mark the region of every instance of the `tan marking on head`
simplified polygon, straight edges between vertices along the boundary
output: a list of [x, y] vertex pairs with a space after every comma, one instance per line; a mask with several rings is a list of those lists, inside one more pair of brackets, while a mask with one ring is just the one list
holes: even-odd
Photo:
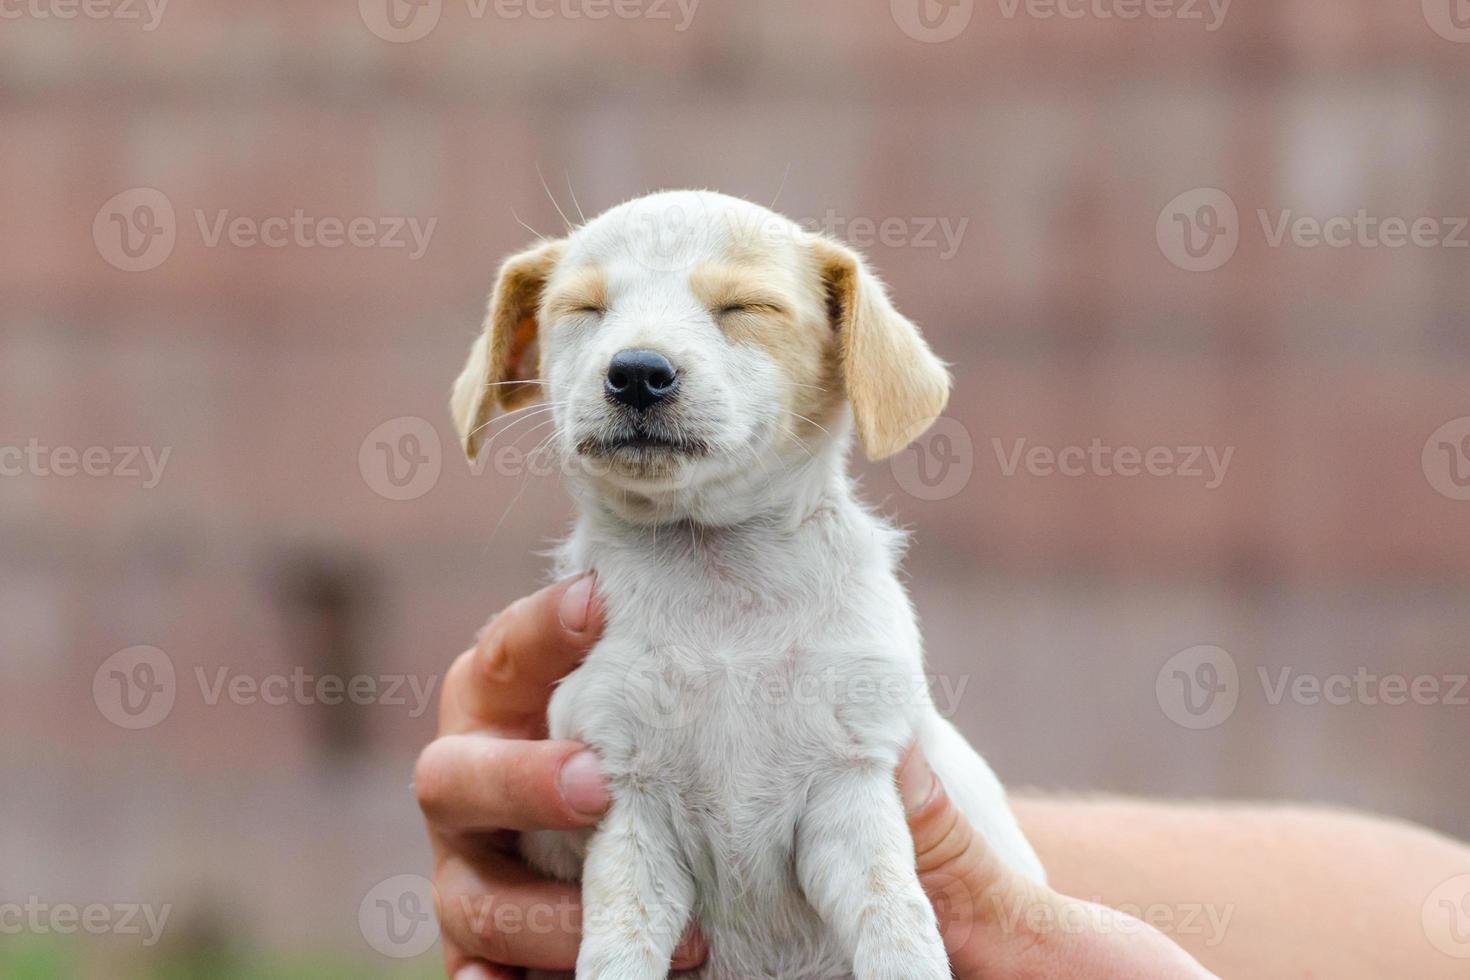
[[568, 273], [548, 291], [542, 305], [542, 314], [548, 323], [587, 310], [605, 311], [608, 303], [608, 276], [606, 270], [596, 265], [589, 265]]
[[764, 263], [702, 263], [690, 273], [690, 288], [732, 342], [762, 347], [781, 369], [788, 383], [786, 405], [792, 414], [791, 427], [803, 440], [817, 433], [816, 425], [825, 425], [841, 400], [841, 385], [837, 370], [836, 344], [823, 319], [811, 316], [808, 303], [783, 281], [789, 275]]

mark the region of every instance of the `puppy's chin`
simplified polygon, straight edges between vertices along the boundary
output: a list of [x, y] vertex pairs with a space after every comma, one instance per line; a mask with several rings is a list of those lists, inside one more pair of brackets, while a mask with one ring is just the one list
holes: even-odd
[[576, 446], [577, 455], [584, 463], [583, 469], [590, 475], [610, 481], [621, 489], [654, 492], [680, 489], [689, 486], [696, 463], [710, 455], [709, 445], [699, 440], [685, 439], [678, 440], [646, 434], [626, 434], [613, 437], [589, 437], [581, 439]]

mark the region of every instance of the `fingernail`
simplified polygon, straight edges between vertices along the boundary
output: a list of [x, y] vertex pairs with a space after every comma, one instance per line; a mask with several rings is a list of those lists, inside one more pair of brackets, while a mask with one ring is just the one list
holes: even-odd
[[699, 965], [705, 959], [706, 951], [702, 935], [697, 931], [696, 927], [691, 925], [685, 931], [673, 954], [671, 966], [676, 970], [689, 969]]
[[564, 593], [559, 609], [559, 618], [563, 628], [574, 633], [582, 633], [587, 627], [590, 616], [590, 609], [594, 580], [593, 573], [587, 573], [572, 583]]
[[598, 757], [591, 750], [584, 750], [572, 756], [563, 764], [560, 774], [560, 789], [564, 800], [577, 812], [586, 815], [598, 815], [606, 810], [610, 802], [605, 778]]
[[910, 752], [900, 771], [899, 782], [901, 798], [906, 812], [911, 815], [921, 809], [935, 793], [936, 780], [920, 750], [916, 745]]
[[454, 980], [494, 980], [489, 971], [482, 963], [468, 963], [460, 968], [454, 975]]

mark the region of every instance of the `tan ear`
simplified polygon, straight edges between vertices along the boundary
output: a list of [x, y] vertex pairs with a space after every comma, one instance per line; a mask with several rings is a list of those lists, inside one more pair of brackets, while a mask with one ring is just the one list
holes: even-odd
[[464, 369], [452, 387], [451, 412], [466, 455], [473, 461], [497, 404], [506, 411], [534, 401], [541, 394], [543, 386], [529, 382], [540, 377], [536, 343], [539, 310], [543, 289], [562, 251], [561, 241], [549, 241], [505, 260], [491, 296], [482, 334], [476, 339]]
[[882, 460], [900, 451], [930, 427], [947, 405], [951, 378], [944, 364], [932, 352], [915, 325], [894, 308], [882, 283], [850, 248], [824, 238], [816, 238], [814, 246], [834, 328], [837, 332], [841, 372], [852, 408], [859, 441], [870, 460]]

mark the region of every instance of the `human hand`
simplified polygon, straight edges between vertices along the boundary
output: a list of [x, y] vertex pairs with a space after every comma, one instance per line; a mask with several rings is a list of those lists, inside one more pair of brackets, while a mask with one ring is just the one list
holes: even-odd
[[1215, 977], [1169, 938], [1145, 922], [1104, 905], [1068, 898], [1005, 867], [955, 806], [929, 768], [920, 749], [914, 747], [899, 769], [899, 787], [914, 843], [921, 883], [934, 905], [956, 980], [1022, 980], [1046, 977], [1055, 980], [1109, 980], [1118, 976], [1136, 980], [1207, 980]]
[[[461, 655], [447, 673], [441, 694], [438, 738], [420, 755], [415, 774], [416, 793], [428, 823], [434, 862], [433, 882], [447, 973], [456, 980], [516, 980], [524, 968], [572, 971], [580, 942], [581, 904], [578, 885], [541, 878], [518, 858], [516, 832], [537, 829], [579, 829], [594, 826], [610, 803], [597, 758], [580, 742], [547, 740], [546, 707], [555, 682], [573, 669], [595, 642], [603, 626], [602, 610], [594, 595], [591, 575], [554, 585], [512, 604], [489, 623], [474, 648]], [[701, 940], [690, 936], [675, 953], [674, 968], [696, 967], [706, 956]]]
[[[516, 832], [533, 829], [579, 829], [595, 825], [610, 802], [597, 759], [579, 742], [546, 740], [545, 708], [555, 682], [575, 667], [599, 637], [604, 622], [589, 576], [548, 587], [513, 604], [493, 619], [473, 649], [459, 656], [447, 674], [441, 694], [439, 737], [422, 753], [415, 774], [416, 792], [428, 822], [433, 851], [435, 898], [448, 974], [456, 980], [515, 980], [524, 968], [572, 971], [580, 939], [581, 902], [578, 885], [540, 878], [517, 857]], [[900, 781], [922, 883], [936, 907], [953, 968], [958, 979], [1049, 977], [1083, 980], [1128, 976], [1146, 980], [1202, 980], [1212, 976], [1161, 933], [1112, 909], [1067, 898], [1007, 871], [953, 806], [916, 749], [901, 768]], [[707, 952], [696, 933], [681, 943], [673, 964], [677, 970], [699, 965]]]

